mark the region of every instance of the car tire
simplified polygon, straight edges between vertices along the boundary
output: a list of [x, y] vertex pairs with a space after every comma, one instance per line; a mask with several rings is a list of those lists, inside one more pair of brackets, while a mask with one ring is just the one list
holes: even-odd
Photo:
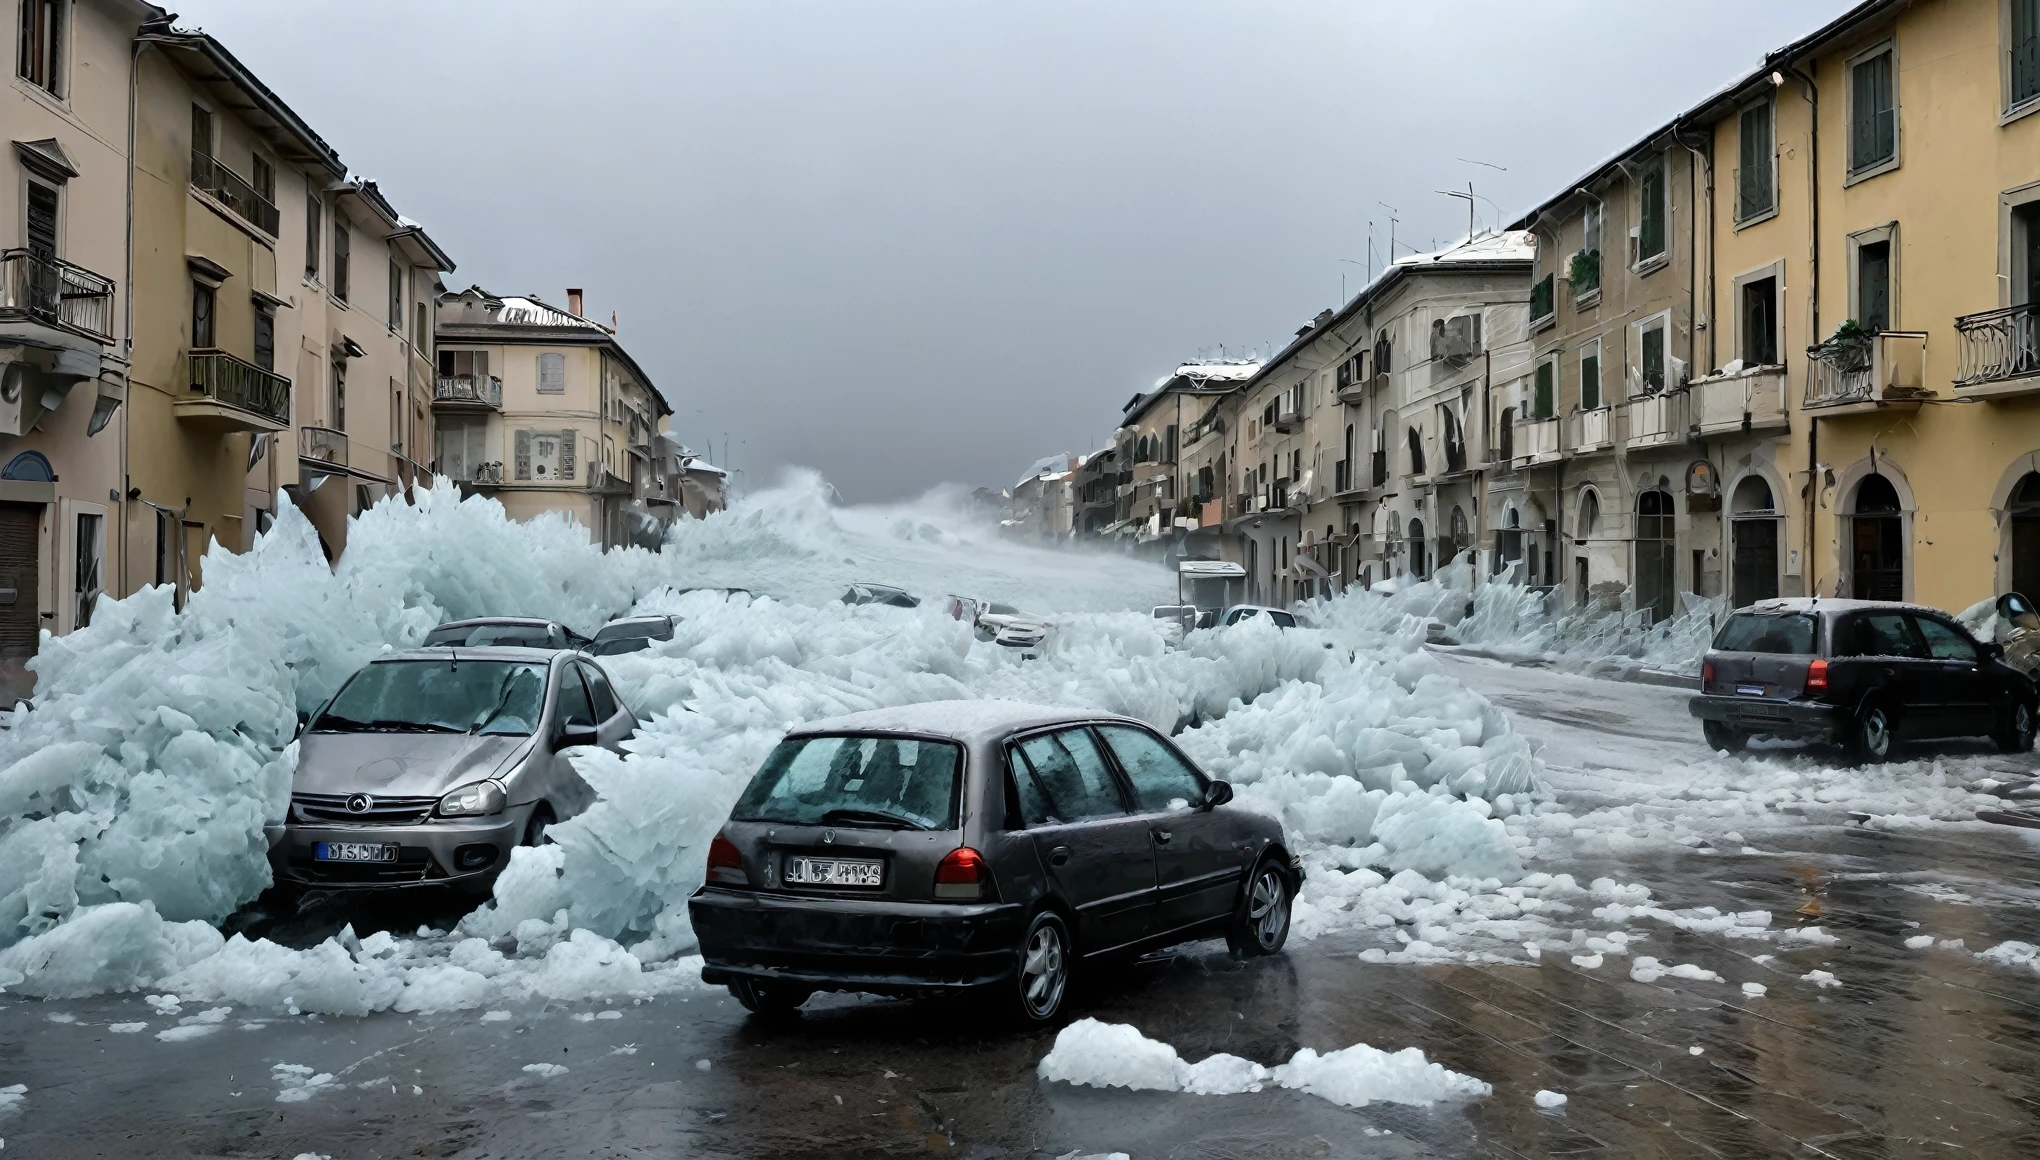
[[742, 978], [728, 984], [729, 993], [748, 1011], [765, 1019], [796, 1019], [799, 1008], [814, 994], [813, 989], [791, 984]]
[[1226, 940], [1234, 957], [1242, 959], [1276, 954], [1284, 947], [1289, 932], [1293, 895], [1290, 877], [1273, 858], [1264, 857], [1249, 876], [1226, 931]]
[[528, 821], [520, 844], [533, 847], [552, 843], [548, 832], [549, 828], [556, 822], [556, 818], [550, 806], [542, 802], [535, 807]]
[[1858, 764], [1879, 764], [1889, 759], [1893, 747], [1892, 718], [1881, 703], [1872, 702], [1864, 707], [1857, 716], [1849, 736], [1849, 749], [1852, 757]]
[[1016, 951], [1017, 959], [1014, 979], [1007, 987], [1008, 993], [1005, 1005], [1010, 1015], [1023, 1026], [1040, 1027], [1053, 1022], [1061, 1012], [1074, 974], [1075, 953], [1067, 924], [1057, 912], [1045, 909], [1031, 920]]
[[1718, 721], [1704, 720], [1702, 724], [1703, 737], [1711, 750], [1735, 753], [1743, 751], [1749, 743], [1750, 735]]
[[2002, 753], [2022, 753], [2031, 751], [2034, 745], [2036, 730], [2036, 715], [2032, 702], [2018, 701], [2005, 714], [1999, 729], [1993, 735], [1993, 739]]

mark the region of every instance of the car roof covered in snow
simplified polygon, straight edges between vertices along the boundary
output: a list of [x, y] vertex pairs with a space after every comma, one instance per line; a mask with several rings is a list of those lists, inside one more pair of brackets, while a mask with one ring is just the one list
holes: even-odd
[[470, 661], [502, 661], [536, 663], [548, 663], [554, 657], [562, 654], [579, 655], [579, 650], [562, 648], [557, 649], [523, 646], [438, 646], [405, 650], [376, 658], [370, 663], [383, 663], [397, 661], [427, 661], [439, 663], [462, 663]]
[[913, 704], [854, 713], [808, 723], [789, 731], [789, 735], [870, 732], [901, 732], [948, 738], [967, 743], [998, 738], [1017, 730], [1072, 721], [1131, 720], [1114, 714], [1001, 700], [951, 700]]
[[515, 616], [484, 616], [443, 622], [435, 628], [499, 625], [511, 625], [541, 627], [557, 623], [543, 618]]
[[1857, 610], [1903, 610], [1932, 613], [1943, 616], [1951, 615], [1943, 610], [1921, 604], [1906, 602], [1835, 598], [1788, 597], [1763, 600], [1741, 609], [1735, 609], [1735, 613], [1779, 614], [1792, 613], [1822, 613], [1836, 615]]

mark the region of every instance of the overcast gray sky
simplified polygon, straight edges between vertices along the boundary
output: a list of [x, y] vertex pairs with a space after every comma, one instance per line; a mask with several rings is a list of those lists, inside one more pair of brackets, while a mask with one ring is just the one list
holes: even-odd
[[786, 464], [815, 466], [853, 502], [909, 496], [943, 481], [1006, 486], [1039, 455], [1102, 445], [1126, 399], [1186, 357], [1279, 343], [1363, 277], [1372, 220], [1381, 262], [1395, 205], [1398, 240], [1427, 247], [1465, 233], [1465, 205], [1433, 192], [1474, 182], [1483, 226], [1507, 220], [1779, 46], [1846, 9], [1844, 0], [1711, 0], [1707, 4], [1145, 0], [861, 0], [559, 3], [528, 0], [192, 0], [174, 8], [221, 39], [460, 263], [452, 283], [563, 300], [565, 286], [586, 286], [590, 316], [620, 315], [622, 340], [674, 404], [677, 433], [762, 485]]

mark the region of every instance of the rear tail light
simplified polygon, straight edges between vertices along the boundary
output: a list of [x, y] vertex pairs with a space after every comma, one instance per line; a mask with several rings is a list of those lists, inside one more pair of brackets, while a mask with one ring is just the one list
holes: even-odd
[[748, 875], [745, 871], [741, 851], [725, 836], [719, 832], [712, 841], [707, 856], [706, 879], [710, 884], [749, 885]]
[[1806, 676], [1805, 687], [1806, 691], [1825, 691], [1828, 687], [1828, 662], [1824, 659], [1814, 659], [1809, 664]]
[[958, 847], [943, 858], [936, 871], [934, 892], [937, 899], [947, 901], [979, 901], [984, 897], [986, 884], [990, 881], [989, 867], [981, 855], [974, 849], [967, 847]]
[[1702, 678], [1703, 686], [1711, 685], [1715, 680], [1714, 668], [1711, 662], [1703, 662], [1702, 673]]

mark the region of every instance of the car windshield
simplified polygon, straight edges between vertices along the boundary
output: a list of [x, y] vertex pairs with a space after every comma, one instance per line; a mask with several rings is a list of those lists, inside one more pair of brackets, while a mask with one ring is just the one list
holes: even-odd
[[732, 814], [734, 820], [794, 824], [934, 830], [955, 829], [962, 761], [961, 747], [952, 742], [889, 737], [840, 735], [788, 738], [775, 748], [738, 802]]
[[534, 731], [542, 713], [547, 676], [547, 665], [518, 662], [465, 660], [455, 657], [444, 660], [384, 661], [370, 664], [351, 678], [310, 728], [314, 732], [429, 732], [527, 736]]
[[987, 612], [994, 615], [1018, 616], [1023, 614], [1013, 605], [994, 602], [986, 606]]
[[1743, 613], [1730, 618], [1715, 639], [1713, 647], [1716, 651], [1792, 655], [1811, 655], [1816, 653], [1816, 622], [1813, 616], [1805, 614], [1767, 615]]
[[508, 624], [492, 623], [473, 625], [443, 625], [432, 630], [423, 641], [423, 647], [459, 646], [464, 647], [507, 646], [532, 647], [552, 647], [557, 643], [549, 624]]

